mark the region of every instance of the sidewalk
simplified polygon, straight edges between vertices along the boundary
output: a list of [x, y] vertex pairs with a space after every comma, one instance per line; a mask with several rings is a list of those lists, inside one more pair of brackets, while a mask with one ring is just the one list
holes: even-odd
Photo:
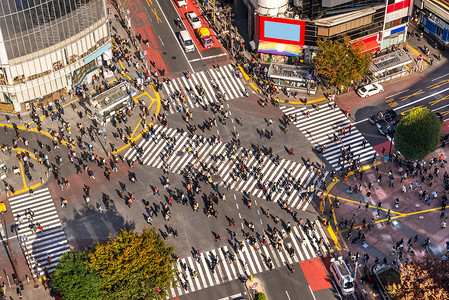
[[[35, 299], [44, 300], [53, 300], [57, 298], [50, 296], [49, 291], [45, 289], [41, 282], [34, 282], [31, 279], [30, 282], [23, 282], [24, 290], [21, 291], [23, 300], [37, 300]], [[19, 299], [15, 286], [10, 288], [8, 286], [6, 289], [5, 296], [7, 300]]]
[[[431, 185], [427, 176], [422, 184], [418, 174], [414, 179], [411, 175], [401, 181], [400, 169], [397, 163], [392, 162], [378, 164], [378, 171], [374, 168], [370, 168], [364, 171], [361, 179], [358, 172], [348, 177], [348, 181], [339, 181], [335, 184], [330, 192], [324, 208], [325, 216], [331, 220], [331, 224], [337, 233], [344, 248], [343, 257], [358, 255], [361, 266], [358, 276], [363, 276], [365, 266], [369, 268], [377, 257], [382, 263], [384, 257], [388, 264], [413, 258], [426, 256], [427, 252], [423, 247], [424, 239], [430, 237], [430, 253], [441, 257], [446, 249], [446, 243], [449, 239], [449, 230], [441, 227], [442, 219], [441, 197], [444, 193], [443, 175], [447, 168], [447, 164], [436, 163], [427, 173], [433, 173], [436, 165], [440, 170], [440, 177], [435, 177], [435, 182]], [[427, 168], [430, 164], [430, 160], [443, 154], [445, 160], [449, 160], [449, 148], [438, 148], [435, 152], [426, 157]], [[420, 187], [429, 194], [436, 192], [438, 196], [428, 204], [417, 195]], [[388, 177], [391, 170], [393, 177], [393, 186], [391, 186]], [[397, 247], [401, 243], [403, 248], [403, 254], [399, 254]], [[371, 258], [363, 263], [362, 258], [366, 253]], [[395, 207], [395, 198], [399, 198], [399, 206]], [[402, 175], [407, 171], [407, 167], [403, 166]], [[360, 192], [354, 192], [355, 186], [359, 187]], [[418, 189], [415, 188], [415, 180], [418, 185]], [[380, 184], [378, 181], [379, 175], [381, 176]], [[406, 192], [402, 192], [405, 185]], [[448, 220], [445, 215], [443, 220]], [[418, 236], [416, 242], [414, 236]], [[412, 189], [408, 188], [411, 183]]]
[[[70, 143], [77, 157], [81, 157], [81, 151], [87, 151], [87, 143], [92, 143], [94, 153], [100, 158], [109, 156], [111, 147], [115, 143], [118, 150], [126, 148], [130, 141], [137, 140], [148, 124], [153, 121], [152, 116], [158, 114], [160, 109], [160, 97], [150, 84], [142, 93], [137, 93], [133, 98], [136, 107], [127, 117], [126, 123], [118, 122], [115, 128], [111, 122], [104, 124], [97, 124], [88, 116], [79, 102], [79, 97], [67, 96], [60, 100], [61, 109], [59, 110], [64, 122], [51, 115], [59, 113], [54, 102], [51, 109], [47, 105], [42, 108], [36, 108], [36, 112], [40, 118], [42, 130], [38, 131], [30, 112], [22, 112], [20, 118], [16, 115], [0, 114], [0, 126], [9, 128], [7, 134], [5, 129], [3, 145], [13, 145], [13, 140], [18, 138], [12, 128], [15, 123], [21, 136], [27, 140], [28, 146], [25, 145], [24, 140], [19, 141], [15, 149], [11, 149], [11, 156], [7, 149], [0, 157], [10, 170], [4, 180], [14, 187], [16, 194], [28, 191], [30, 187], [34, 189], [53, 181], [54, 185], [56, 184], [51, 171], [36, 160], [35, 151], [48, 155], [50, 162], [60, 167], [61, 177], [67, 177], [75, 173], [75, 168], [69, 161], [67, 147]], [[15, 224], [8, 201], [4, 199], [7, 209], [5, 217], [7, 227], [2, 230], [8, 230], [12, 249], [15, 255], [20, 280], [24, 281], [23, 299], [52, 299], [40, 284], [40, 288], [34, 289], [33, 285], [26, 282], [25, 275], [31, 278], [25, 257], [21, 250], [17, 239], [10, 229]], [[0, 268], [3, 270], [0, 282], [7, 282], [9, 277], [12, 288], [7, 287], [6, 295], [12, 299], [18, 299], [12, 277], [13, 271], [10, 261], [4, 247], [2, 247], [0, 264]], [[107, 80], [108, 83], [114, 82], [125, 76], [130, 82], [135, 82], [142, 70], [133, 63], [127, 64], [125, 60], [115, 62], [112, 67], [121, 70], [128, 69], [124, 73], [116, 72], [115, 76]], [[17, 151], [26, 151], [30, 153], [28, 161], [33, 163], [35, 170], [29, 169], [34, 179], [31, 183], [24, 175], [23, 164], [19, 162], [16, 156]], [[111, 25], [116, 29], [116, 33], [126, 44], [127, 35], [126, 31], [114, 17], [114, 10], [110, 10]], [[92, 129], [92, 139], [88, 136], [83, 138], [84, 150], [80, 149], [80, 145], [76, 139], [82, 135], [78, 125], [82, 125], [85, 130]], [[86, 94], [94, 95], [103, 83], [101, 78], [94, 83], [88, 84]], [[52, 147], [52, 140], [56, 133], [65, 135], [61, 144], [57, 143], [59, 148]], [[114, 44], [114, 48], [120, 47], [121, 50], [127, 48], [130, 53], [135, 53], [133, 49], [125, 45]], [[148, 116], [144, 117], [139, 105], [145, 105], [149, 110]], [[19, 166], [21, 175], [13, 175], [12, 166]], [[118, 128], [123, 130], [125, 139], [119, 139]], [[0, 191], [1, 198], [6, 198], [5, 189], [3, 185]], [[62, 157], [62, 164], [58, 165], [55, 161], [57, 156]], [[85, 162], [90, 167], [96, 168], [94, 162]], [[44, 117], [44, 108], [48, 113], [48, 117]], [[39, 142], [43, 143], [42, 147], [38, 146]], [[144, 125], [143, 119], [147, 119]], [[78, 181], [74, 180], [75, 186]], [[119, 39], [114, 42], [118, 43]]]

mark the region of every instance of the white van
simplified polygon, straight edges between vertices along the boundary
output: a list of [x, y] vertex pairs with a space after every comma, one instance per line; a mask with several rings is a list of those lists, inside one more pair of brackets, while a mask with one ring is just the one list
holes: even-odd
[[186, 52], [190, 52], [195, 51], [195, 47], [192, 39], [190, 35], [187, 30], [182, 30], [184, 31], [179, 32], [179, 39], [181, 43], [181, 44]]
[[188, 6], [187, 5], [187, 0], [178, 0], [176, 1], [179, 8]]
[[350, 271], [342, 257], [340, 256], [337, 261], [334, 257], [331, 260], [330, 270], [334, 278], [336, 283], [340, 289], [343, 295], [346, 296], [353, 294], [355, 290], [354, 283], [354, 279]]

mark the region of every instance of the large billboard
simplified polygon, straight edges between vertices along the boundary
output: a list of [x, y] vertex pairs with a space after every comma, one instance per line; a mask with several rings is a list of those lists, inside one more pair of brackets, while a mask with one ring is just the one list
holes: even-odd
[[305, 23], [304, 21], [289, 19], [274, 18], [262, 16], [258, 16], [257, 29], [260, 42], [261, 41], [279, 43], [302, 46], [304, 45]]

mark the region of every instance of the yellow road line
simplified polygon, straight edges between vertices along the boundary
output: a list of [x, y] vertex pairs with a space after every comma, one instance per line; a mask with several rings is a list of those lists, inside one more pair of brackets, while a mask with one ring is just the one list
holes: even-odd
[[[342, 196], [337, 196], [333, 195], [329, 194], [329, 200], [331, 196], [335, 198], [338, 197], [339, 200], [343, 200], [343, 201], [352, 203], [357, 204], [361, 203], [358, 201], [353, 200], [341, 197]], [[390, 210], [390, 212], [399, 215], [405, 215], [402, 213]], [[377, 206], [369, 205], [370, 208], [376, 208], [377, 210]], [[384, 211], [388, 211], [388, 209], [384, 208], [379, 208]]]
[[[391, 216], [391, 220], [397, 219], [399, 218], [403, 218], [414, 215], [422, 213], [424, 213], [439, 210], [441, 210], [441, 207], [436, 207], [438, 208], [435, 208], [419, 211], [408, 213], [399, 213], [399, 215], [392, 217]], [[384, 222], [388, 221], [388, 218], [383, 218], [385, 219], [382, 219], [375, 221], [375, 224]], [[345, 229], [338, 232], [339, 233], [340, 233], [348, 231], [350, 229]], [[359, 226], [354, 226], [354, 229], [357, 229], [361, 227], [361, 225], [357, 225]]]
[[258, 93], [260, 93], [260, 90], [254, 83], [250, 82], [249, 85]]
[[420, 211], [414, 212], [403, 214], [404, 216], [405, 217], [418, 214], [420, 213], [424, 213], [438, 210], [442, 209], [442, 207], [437, 207], [439, 208], [433, 208]]
[[340, 251], [342, 248], [334, 231], [332, 228], [332, 226], [327, 226], [328, 231], [332, 239], [337, 250]]
[[29, 192], [30, 189], [34, 189], [33, 190], [41, 186], [41, 183], [37, 183], [39, 184], [36, 184], [28, 188], [29, 187], [16, 191], [15, 193], [11, 193], [11, 196], [15, 196], [26, 192]]
[[247, 82], [250, 78], [249, 77], [244, 70], [243, 67], [242, 68], [239, 64], [238, 66], [243, 75], [246, 81], [247, 79]]
[[[300, 104], [304, 104], [305, 106], [305, 103], [304, 103], [300, 101], [292, 101], [280, 99], [277, 99], [278, 101], [282, 103], [293, 104], [293, 105]], [[314, 103], [321, 102], [328, 99], [325, 97], [321, 97], [313, 100], [308, 100], [306, 104], [312, 104]], [[274, 98], [275, 99], [276, 101], [276, 98]]]
[[21, 172], [21, 176], [23, 181], [24, 187], [24, 189], [27, 189], [26, 180], [25, 178], [23, 166], [21, 161], [19, 159], [19, 163]]
[[[30, 132], [36, 132], [44, 135], [48, 137], [53, 140], [53, 136], [48, 132], [43, 130], [38, 131], [37, 128], [32, 128], [28, 129], [27, 130], [25, 126], [17, 126], [18, 129]], [[10, 128], [14, 128], [13, 125], [0, 123], [0, 126], [6, 126]], [[61, 143], [66, 146], [67, 146], [70, 144], [63, 140], [62, 139]], [[76, 146], [72, 144], [72, 148], [76, 148]]]
[[[328, 231], [332, 239], [337, 250], [339, 251], [342, 249], [337, 237], [335, 234], [334, 230], [333, 230], [331, 225], [329, 223], [329, 226], [327, 226]], [[326, 199], [326, 198], [331, 190], [339, 181], [338, 179], [336, 180], [331, 182], [327, 188], [323, 196], [323, 200], [325, 203]], [[338, 230], [336, 216], [334, 212], [333, 216], [334, 222], [337, 230]], [[330, 206], [332, 206], [332, 202], [330, 198], [331, 197], [328, 197]]]
[[[246, 81], [249, 81], [251, 78], [249, 76], [239, 64], [238, 66]], [[260, 93], [260, 89], [252, 82], [248, 82], [249, 85], [258, 93]]]
[[[119, 74], [121, 75], [108, 82], [108, 84], [110, 84], [119, 79], [125, 76], [126, 75], [123, 75]], [[73, 102], [75, 101], [71, 101], [71, 102], [67, 104], [64, 106], [63, 107], [67, 106], [67, 105], [72, 103]], [[94, 93], [96, 91], [95, 89], [90, 92], [90, 93]], [[101, 85], [101, 87], [105, 87], [105, 85]], [[78, 101], [77, 99], [76, 101]]]
[[34, 154], [27, 150], [22, 148], [12, 148], [13, 151], [21, 152], [25, 152], [29, 154], [33, 159], [37, 160], [37, 159]]
[[409, 45], [407, 43], [407, 47], [413, 52], [417, 55], [420, 56], [418, 55], [422, 54], [415, 49]]
[[[144, 115], [139, 121], [132, 133], [131, 135], [131, 139], [132, 138], [137, 130], [141, 125], [142, 122], [145, 117]], [[150, 105], [148, 106], [148, 110], [150, 109], [153, 104], [156, 100], [157, 99], [153, 99]], [[147, 93], [146, 90], [145, 92], [148, 96], [151, 99]]]
[[[131, 138], [127, 138], [129, 142], [120, 148], [113, 152], [113, 154], [117, 154], [126, 149], [131, 145], [131, 141], [135, 141], [139, 139], [142, 135], [144, 133], [148, 131], [149, 127], [153, 125], [153, 123], [151, 123], [135, 137]], [[160, 111], [161, 107], [161, 99], [159, 93], [157, 93], [153, 86], [153, 91], [155, 92], [156, 98], [157, 107], [156, 110], [155, 115], [158, 115]], [[149, 96], [151, 100], [155, 99], [150, 96]], [[155, 102], [153, 100], [151, 105]]]
[[[282, 103], [295, 104], [304, 104], [300, 101], [296, 101], [294, 102], [292, 101], [288, 101], [272, 97], [272, 99], [276, 101], [276, 100]], [[241, 65], [238, 65], [238, 66], [246, 81], [248, 81], [251, 79], [249, 75], [247, 74], [246, 73]], [[308, 104], [312, 104], [314, 103], [323, 101], [327, 99], [326, 97], [322, 97], [312, 100], [310, 100], [306, 103]], [[260, 89], [256, 86], [256, 84], [252, 82], [248, 82], [251, 87], [257, 92], [260, 93]]]
[[[37, 187], [41, 186], [41, 183], [35, 184], [34, 186], [28, 187], [26, 183], [26, 178], [25, 178], [23, 166], [21, 161], [19, 160], [20, 169], [21, 171], [21, 175], [24, 186], [24, 188], [15, 192], [16, 193], [11, 193], [11, 195], [17, 195], [26, 192], [28, 192], [30, 188], [33, 189], [37, 188]], [[22, 148], [12, 148], [13, 151], [21, 152], [25, 152], [29, 153], [32, 158], [36, 160], [37, 160], [34, 154], [27, 150]]]
[[124, 68], [121, 60], [119, 60], [119, 63], [121, 67], [124, 74], [123, 76], [122, 74], [122, 78], [124, 76], [128, 78], [130, 80], [132, 81], [130, 82], [134, 82], [134, 80], [129, 76], [125, 70], [125, 68]]

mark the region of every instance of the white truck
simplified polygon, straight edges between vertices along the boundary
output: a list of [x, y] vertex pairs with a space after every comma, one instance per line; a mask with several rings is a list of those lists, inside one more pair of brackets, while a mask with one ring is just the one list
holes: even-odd
[[342, 257], [340, 256], [337, 260], [334, 258], [331, 259], [330, 271], [332, 274], [338, 287], [341, 291], [344, 296], [347, 296], [353, 294], [355, 290], [354, 279], [348, 267]]

